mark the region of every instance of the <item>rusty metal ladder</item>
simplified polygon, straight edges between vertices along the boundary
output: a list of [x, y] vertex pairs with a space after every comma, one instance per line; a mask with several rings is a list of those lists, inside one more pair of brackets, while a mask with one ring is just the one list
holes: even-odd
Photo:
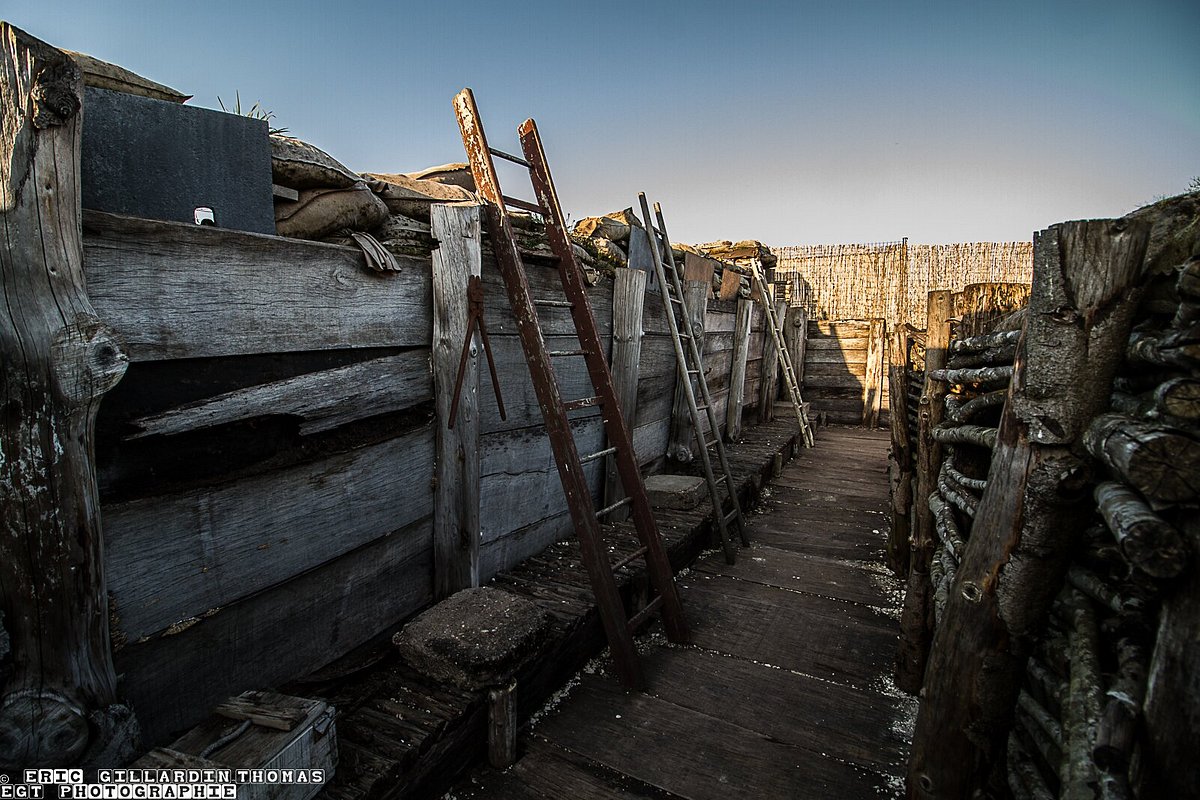
[[[632, 632], [659, 610], [667, 637], [671, 642], [686, 642], [689, 636], [668, 556], [656, 526], [634, 452], [632, 438], [621, 411], [582, 276], [572, 248], [537, 128], [531, 118], [518, 127], [524, 158], [489, 148], [473, 93], [466, 88], [455, 97], [454, 105], [478, 193], [483, 200], [489, 233], [517, 327], [587, 571], [620, 681], [629, 688], [641, 688], [643, 679]], [[556, 259], [565, 299], [533, 300], [510, 220], [509, 207], [542, 215], [551, 249]], [[642, 610], [627, 618], [616, 584], [614, 571], [642, 557], [656, 595]], [[628, 505], [641, 546], [615, 563], [608, 558], [599, 519], [612, 511]], [[582, 464], [613, 454], [626, 496], [608, 507], [596, 509]], [[580, 457], [571, 429], [568, 412], [597, 406], [601, 409], [609, 447]], [[536, 307], [569, 308], [580, 346], [576, 350], [552, 351], [547, 348]], [[594, 396], [564, 401], [551, 359], [583, 357], [593, 386]], [[523, 166], [529, 173], [538, 203], [531, 203], [502, 194], [492, 156]]]
[[[736, 563], [737, 547], [731, 530], [735, 528], [743, 546], [750, 546], [746, 524], [737, 496], [736, 489], [704, 371], [700, 346], [691, 327], [689, 310], [660, 205], [654, 204], [655, 220], [651, 218], [645, 193], [639, 193], [642, 217], [659, 283], [663, 288], [664, 309], [675, 352], [680, 385], [683, 389], [692, 424], [702, 469], [711, 499], [714, 517], [727, 563]], [[721, 471], [719, 478], [714, 471], [710, 450], [714, 452]], [[713, 439], [705, 439], [702, 422], [706, 420]], [[696, 396], [696, 388], [700, 395], [700, 402]]]

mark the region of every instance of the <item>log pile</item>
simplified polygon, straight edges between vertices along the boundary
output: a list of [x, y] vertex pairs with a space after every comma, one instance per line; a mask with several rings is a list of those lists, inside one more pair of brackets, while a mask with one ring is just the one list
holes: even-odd
[[[1197, 320], [1200, 308], [1200, 194], [1166, 200], [1119, 221], [1059, 225], [1039, 235], [1033, 295], [1022, 332], [988, 334], [952, 344], [948, 366], [934, 375], [954, 384], [937, 437], [948, 451], [930, 502], [940, 536], [934, 562], [936, 632], [923, 687], [908, 784], [908, 797], [1011, 796], [1018, 798], [1191, 797], [1200, 782], [1193, 741], [1200, 715], [1194, 664], [1200, 625], [1200, 584], [1194, 558], [1200, 538], [1200, 391]], [[993, 446], [990, 464], [962, 456], [985, 451]], [[1004, 372], [1014, 377], [1007, 393], [1000, 390]]]

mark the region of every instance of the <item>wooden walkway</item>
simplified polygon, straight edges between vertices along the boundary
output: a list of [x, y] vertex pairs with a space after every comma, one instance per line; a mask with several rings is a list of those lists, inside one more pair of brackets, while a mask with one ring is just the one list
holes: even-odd
[[840, 798], [900, 797], [902, 768], [916, 702], [896, 690], [889, 679], [897, 635], [901, 587], [883, 565], [887, 523], [887, 434], [846, 428], [820, 430], [816, 448], [801, 453], [769, 487], [763, 506], [750, 517], [753, 546], [730, 568], [717, 552], [708, 553], [680, 578], [683, 599], [694, 633], [689, 646], [671, 646], [659, 632], [641, 639], [650, 690], [645, 693], [625, 692], [598, 660], [588, 664], [522, 737], [523, 758], [507, 771], [478, 768], [447, 797], [546, 800], [561, 798]]

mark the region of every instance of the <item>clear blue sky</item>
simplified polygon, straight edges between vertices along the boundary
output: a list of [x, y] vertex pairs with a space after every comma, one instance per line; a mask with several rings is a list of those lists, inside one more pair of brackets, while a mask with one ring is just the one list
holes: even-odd
[[437, 2], [307, 2], [0, 0], [0, 16], [53, 44], [90, 53], [196, 96], [191, 103], [212, 107], [239, 91], [244, 105], [260, 100], [281, 125], [360, 171], [407, 171], [464, 158], [450, 100], [463, 85], [474, 88], [493, 146], [515, 146], [515, 126], [528, 115], [538, 120], [565, 209], [574, 218], [633, 205], [639, 189], [662, 202], [675, 240], [756, 238], [772, 244], [893, 240], [907, 235], [914, 242], [1027, 239], [1032, 231], [1064, 219], [1119, 215], [1157, 196], [1181, 192], [1200, 171], [1200, 4], [1194, 0], [1126, 2], [751, 2]]

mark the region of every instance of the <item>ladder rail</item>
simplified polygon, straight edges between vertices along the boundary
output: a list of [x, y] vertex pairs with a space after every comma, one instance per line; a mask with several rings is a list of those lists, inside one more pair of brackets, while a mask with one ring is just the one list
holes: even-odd
[[[733, 501], [740, 538], [744, 546], [750, 546], [750, 542], [743, 512], [732, 486], [732, 470], [729, 464], [726, 449], [720, 435], [719, 422], [703, 369], [702, 355], [693, 335], [691, 336], [692, 354], [698, 369], [697, 383], [701, 391], [721, 470], [727, 477], [728, 484], [727, 488]], [[670, 267], [678, 283], [678, 266], [675, 260], [660, 203], [655, 202], [654, 207], [656, 219]], [[706, 451], [704, 440], [698, 425], [696, 425], [696, 433], [699, 446]]]
[[[698, 385], [702, 386], [709, 412], [712, 406], [703, 372], [703, 363], [696, 344], [694, 333], [688, 328], [685, 335], [680, 333], [680, 324], [672, 307], [670, 292], [674, 292], [684, 310], [684, 324], [688, 325], [686, 304], [678, 271], [672, 257], [668, 281], [667, 266], [658, 247], [657, 237], [661, 232], [655, 229], [645, 194], [639, 192], [639, 200], [657, 276], [664, 293], [664, 306], [676, 356], [677, 374], [681, 383], [697, 441], [702, 468], [711, 499], [726, 562], [735, 564], [737, 551], [729, 533], [724, 511], [724, 501], [718, 488], [702, 430], [699, 410], [691, 383], [689, 363], [694, 365]], [[725, 471], [728, 495], [737, 510], [737, 520], [743, 521], [726, 461], [722, 459], [722, 466]], [[720, 447], [719, 428], [713, 427], [714, 438]], [[739, 534], [745, 540], [745, 525], [741, 524]], [[683, 338], [688, 341], [688, 352], [684, 351]], [[669, 243], [664, 235], [665, 248], [669, 254]]]

